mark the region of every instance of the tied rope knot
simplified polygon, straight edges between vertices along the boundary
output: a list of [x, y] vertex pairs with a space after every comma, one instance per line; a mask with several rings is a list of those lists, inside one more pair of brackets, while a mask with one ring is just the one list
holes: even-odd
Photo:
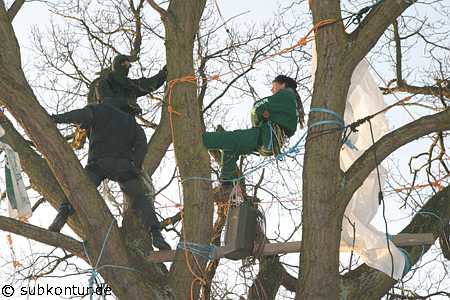
[[215, 74], [211, 76], [210, 79], [211, 80], [215, 80], [220, 81], [221, 80], [220, 75], [221, 74]]
[[358, 132], [358, 127], [362, 125], [364, 123], [368, 121], [373, 117], [371, 116], [367, 116], [367, 117], [360, 119], [354, 122], [349, 125], [348, 126], [350, 130], [350, 131], [355, 133]]
[[308, 41], [307, 37], [305, 37], [307, 36], [303, 37], [298, 41], [297, 45], [302, 46], [306, 46]]

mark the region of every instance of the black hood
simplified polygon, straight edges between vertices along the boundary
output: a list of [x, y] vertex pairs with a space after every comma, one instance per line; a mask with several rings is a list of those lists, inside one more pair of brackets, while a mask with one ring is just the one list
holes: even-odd
[[112, 68], [112, 72], [115, 78], [115, 79], [119, 79], [119, 81], [127, 78], [129, 71], [129, 67], [126, 66], [122, 64], [125, 61], [130, 61], [130, 57], [125, 55], [119, 54], [113, 59]]

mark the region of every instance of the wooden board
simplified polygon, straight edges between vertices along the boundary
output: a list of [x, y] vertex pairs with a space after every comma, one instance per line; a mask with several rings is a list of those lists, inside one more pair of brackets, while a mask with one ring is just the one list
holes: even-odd
[[[408, 246], [427, 245], [433, 244], [435, 241], [435, 239], [431, 233], [422, 233], [420, 234], [399, 234], [392, 237], [394, 244], [400, 247]], [[279, 254], [293, 253], [297, 253], [301, 251], [301, 241], [296, 242], [274, 243], [266, 244], [263, 251], [263, 255], [267, 256]], [[155, 251], [146, 257], [149, 261], [156, 262], [168, 262], [173, 261], [176, 251], [173, 250], [169, 251]], [[225, 247], [218, 247], [215, 256], [216, 259], [223, 258], [224, 254]], [[341, 251], [351, 251], [347, 247], [341, 246]]]

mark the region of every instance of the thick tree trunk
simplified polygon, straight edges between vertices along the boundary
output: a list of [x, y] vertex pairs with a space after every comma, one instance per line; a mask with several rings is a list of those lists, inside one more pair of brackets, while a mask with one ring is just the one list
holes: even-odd
[[[183, 239], [203, 245], [209, 245], [212, 229], [213, 203], [210, 196], [210, 173], [209, 156], [202, 143], [202, 127], [201, 111], [198, 105], [197, 97], [197, 86], [195, 82], [179, 83], [173, 87], [171, 101], [173, 108], [178, 114], [173, 113], [173, 140], [176, 159], [182, 181], [184, 206], [183, 221]], [[205, 0], [176, 0], [170, 2], [164, 22], [166, 30], [166, 51], [168, 71], [168, 81], [188, 76], [195, 76], [193, 58], [194, 38], [197, 33], [201, 16], [205, 5]], [[195, 300], [198, 296], [198, 289], [204, 267], [205, 261], [198, 258], [200, 267], [199, 268], [190, 255], [186, 262], [186, 253], [180, 251], [176, 257], [171, 271], [171, 283], [177, 291], [177, 299], [190, 299], [193, 282], [195, 286], [193, 290]], [[190, 179], [195, 178], [204, 178], [207, 180]]]
[[[342, 130], [331, 130], [338, 125], [324, 125], [311, 129], [307, 137], [303, 177], [303, 214], [302, 219], [303, 227], [302, 238], [304, 246], [300, 256], [299, 288], [295, 299], [337, 299], [339, 292], [338, 286], [339, 278], [339, 251], [341, 224], [342, 216], [337, 213], [338, 197], [342, 178], [339, 161]], [[346, 64], [345, 54], [346, 50], [346, 36], [340, 24], [336, 23], [319, 29], [316, 36], [317, 60], [317, 68], [311, 107], [325, 108], [343, 116], [348, 88], [350, 83], [351, 71]], [[315, 25], [321, 20], [331, 19], [336, 20], [340, 18], [339, 1], [316, 1], [310, 3], [313, 12]], [[323, 120], [337, 120], [331, 114], [314, 112], [310, 114], [308, 126]]]

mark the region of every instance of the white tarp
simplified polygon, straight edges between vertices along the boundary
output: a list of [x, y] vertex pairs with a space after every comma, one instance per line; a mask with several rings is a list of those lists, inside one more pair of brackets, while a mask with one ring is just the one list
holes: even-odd
[[[5, 173], [6, 191], [9, 216], [16, 219], [25, 220], [32, 216], [31, 204], [27, 194], [22, 175], [22, 170], [18, 154], [7, 144], [0, 142], [0, 147], [5, 153]], [[0, 125], [0, 137], [4, 135], [5, 133], [4, 129]]]
[[[356, 191], [346, 209], [342, 227], [341, 244], [344, 248], [353, 249], [356, 254], [360, 256], [363, 262], [372, 267], [383, 272], [397, 280], [402, 277], [405, 264], [405, 256], [392, 242], [388, 241], [385, 233], [378, 230], [370, 224], [380, 207], [378, 201], [378, 177], [375, 169], [368, 177], [360, 188]], [[385, 106], [383, 96], [369, 71], [369, 66], [366, 60], [362, 60], [352, 74], [351, 85], [349, 89], [344, 118], [346, 125], [382, 110]], [[372, 141], [369, 124], [367, 122], [358, 127], [358, 133], [351, 133], [350, 140], [358, 149], [351, 149], [345, 145], [341, 152], [341, 167], [344, 171], [348, 169], [354, 161], [372, 145]], [[388, 131], [388, 123], [383, 113], [371, 119], [375, 142]], [[380, 164], [379, 168], [382, 188], [386, 179], [386, 170]], [[314, 79], [316, 67], [316, 52], [313, 46], [312, 75]], [[389, 252], [387, 243], [389, 243], [390, 252]], [[392, 274], [392, 265], [394, 269]]]

